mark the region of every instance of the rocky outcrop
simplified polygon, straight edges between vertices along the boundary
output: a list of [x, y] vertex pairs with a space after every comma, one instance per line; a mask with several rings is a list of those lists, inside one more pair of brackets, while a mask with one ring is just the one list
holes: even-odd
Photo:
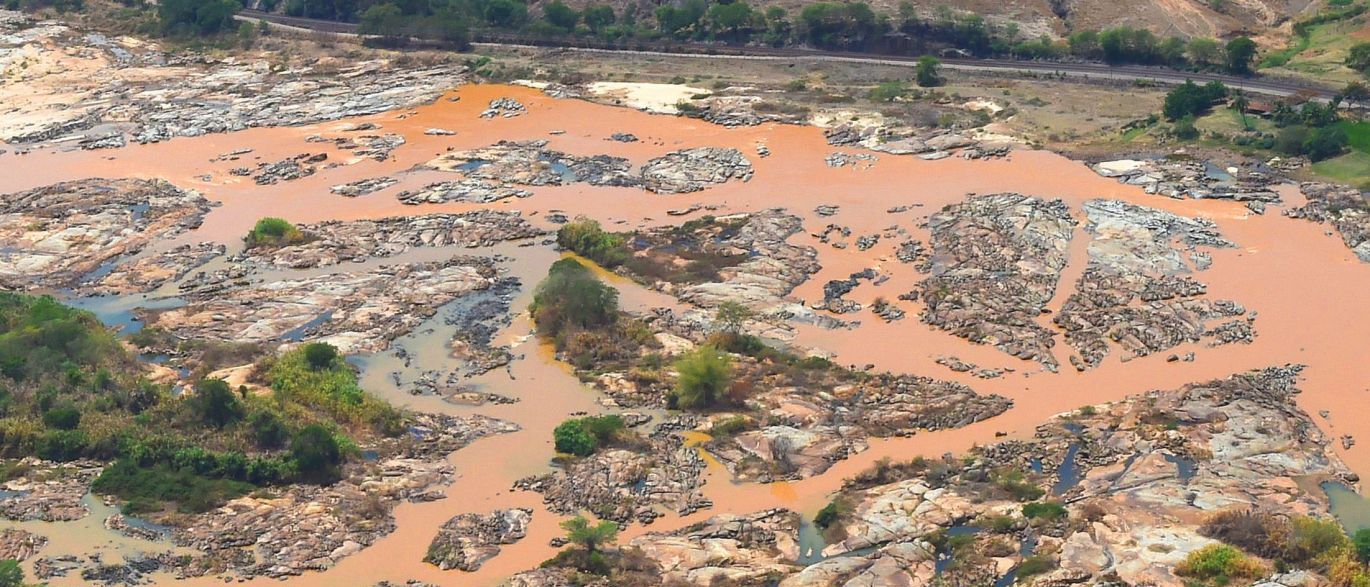
[[0, 560], [13, 560], [22, 562], [27, 560], [44, 547], [48, 541], [46, 537], [22, 530], [10, 528], [0, 530]]
[[591, 185], [631, 187], [639, 184], [638, 178], [632, 174], [632, 165], [627, 159], [605, 155], [582, 157], [548, 149], [546, 140], [500, 141], [494, 145], [478, 149], [447, 153], [429, 162], [427, 166], [439, 170], [461, 173], [465, 178], [529, 186], [554, 186], [584, 183]]
[[1068, 262], [1068, 249], [1075, 223], [1065, 203], [1015, 194], [975, 196], [933, 214], [928, 221], [932, 236], [930, 257], [923, 266], [929, 276], [918, 285], [926, 305], [922, 321], [974, 342], [992, 345], [1020, 359], [1036, 361], [1053, 370], [1057, 364], [1051, 349], [1055, 343], [1054, 334], [1038, 321], [1054, 294], [1061, 271]]
[[0, 139], [13, 145], [59, 140], [70, 145], [73, 139], [86, 148], [120, 147], [130, 140], [146, 143], [261, 127], [304, 125], [407, 108], [430, 102], [464, 81], [466, 67], [452, 63], [428, 67], [400, 67], [391, 59], [347, 61], [313, 57], [308, 63], [273, 58], [243, 59], [239, 55], [215, 58], [200, 54], [174, 54], [163, 52], [154, 44], [85, 33], [51, 21], [7, 39], [7, 43], [34, 56], [33, 73], [14, 80], [47, 99], [26, 101], [0, 121]]
[[793, 560], [797, 555], [798, 516], [789, 510], [773, 509], [746, 515], [721, 515], [677, 531], [664, 534], [650, 534], [636, 538], [629, 543], [629, 547], [639, 549], [660, 566], [663, 584], [676, 581], [694, 585], [729, 584], [758, 584], [796, 570]]
[[1250, 341], [1255, 331], [1242, 306], [1230, 300], [1213, 300], [1205, 297], [1206, 286], [1189, 275], [1206, 266], [1207, 258], [1197, 247], [1232, 247], [1211, 221], [1183, 217], [1171, 213], [1114, 200], [1095, 200], [1085, 203], [1086, 229], [1093, 237], [1088, 247], [1089, 261], [1074, 293], [1069, 297], [1053, 321], [1066, 331], [1066, 340], [1079, 354], [1071, 357], [1071, 363], [1081, 370], [1097, 366], [1109, 352], [1109, 340], [1123, 348], [1125, 360], [1170, 349], [1184, 343], [1206, 342], [1211, 345]]
[[[108, 272], [98, 277], [90, 276], [77, 290], [85, 293], [122, 295], [151, 292], [168, 283], [176, 282], [211, 260], [224, 254], [227, 248], [219, 243], [204, 242], [182, 245], [161, 252], [141, 256], [110, 266]], [[103, 272], [97, 271], [96, 276]]]
[[1353, 251], [1362, 262], [1370, 263], [1370, 201], [1364, 192], [1355, 188], [1319, 183], [1303, 183], [1300, 187], [1308, 202], [1303, 206], [1287, 212], [1290, 217], [1302, 218], [1321, 223], [1328, 223], [1335, 227], [1340, 234], [1344, 243]]
[[641, 168], [641, 177], [646, 189], [659, 194], [670, 194], [694, 192], [735, 179], [748, 181], [753, 173], [751, 162], [738, 150], [729, 148], [702, 147], [675, 151], [649, 161]]
[[504, 241], [525, 239], [543, 235], [544, 231], [533, 226], [516, 211], [481, 210], [467, 213], [387, 217], [375, 220], [329, 221], [298, 226], [299, 230], [307, 236], [305, 242], [281, 247], [258, 246], [247, 250], [234, 259], [273, 267], [298, 269], [336, 265], [346, 262], [397, 256], [416, 248], [460, 247], [472, 248], [487, 247]]
[[697, 449], [685, 445], [677, 435], [659, 434], [644, 442], [643, 446], [631, 449], [617, 448], [599, 451], [592, 455], [569, 462], [555, 473], [518, 480], [515, 488], [540, 492], [549, 510], [562, 515], [572, 515], [582, 511], [589, 511], [599, 518], [626, 525], [634, 519], [647, 525], [662, 515], [657, 508], [664, 507], [683, 515], [713, 506], [700, 491], [705, 464]]
[[0, 196], [0, 285], [7, 289], [51, 288], [55, 289], [76, 287], [87, 279], [106, 278], [113, 264], [142, 251], [151, 244], [168, 240], [200, 225], [213, 205], [197, 192], [180, 189], [164, 181], [129, 179], [88, 179], [62, 183]]
[[1182, 157], [1172, 158], [1140, 160], [1128, 159], [1102, 162], [1092, 166], [1096, 173], [1130, 185], [1140, 186], [1148, 193], [1179, 199], [1223, 199], [1244, 202], [1278, 203], [1280, 196], [1270, 188], [1272, 177], [1257, 169], [1219, 168], [1208, 162]]
[[424, 561], [437, 566], [443, 570], [456, 569], [467, 571], [475, 571], [487, 560], [501, 552], [499, 546], [515, 543], [526, 535], [528, 523], [531, 519], [532, 510], [524, 508], [495, 511], [488, 515], [464, 514], [453, 517], [441, 527], [428, 548]]
[[497, 269], [490, 259], [459, 257], [447, 261], [383, 266], [369, 272], [344, 271], [313, 276], [239, 285], [230, 277], [211, 283], [202, 283], [185, 293], [186, 305], [166, 310], [137, 310], [137, 314], [147, 325], [161, 328], [181, 338], [233, 341], [288, 341], [325, 338], [348, 353], [373, 351], [385, 348], [391, 340], [413, 329], [442, 305], [467, 294], [491, 287], [497, 281]]
[[380, 177], [378, 178], [369, 178], [333, 186], [329, 189], [332, 193], [348, 197], [358, 197], [388, 188], [398, 183], [397, 179], [390, 177]]
[[[729, 301], [763, 312], [776, 310], [785, 304], [784, 297], [820, 269], [816, 251], [811, 247], [790, 244], [787, 239], [803, 230], [800, 218], [777, 209], [752, 214], [712, 218], [678, 227], [668, 227], [640, 232], [628, 243], [639, 262], [629, 262], [627, 270], [636, 278], [694, 305], [710, 308]], [[679, 267], [683, 265], [688, 268], [682, 275]], [[692, 263], [698, 270], [688, 270]]]
[[490, 203], [510, 198], [527, 198], [533, 195], [532, 191], [516, 188], [501, 182], [476, 178], [465, 178], [460, 180], [438, 182], [430, 184], [416, 190], [406, 190], [397, 194], [397, 198], [404, 204], [413, 205], [455, 202], [483, 204]]
[[89, 490], [90, 483], [99, 475], [103, 467], [100, 463], [85, 461], [55, 463], [29, 458], [21, 461], [26, 473], [3, 484], [4, 496], [0, 498], [0, 517], [14, 521], [32, 521], [57, 522], [77, 520], [89, 514], [89, 509], [81, 502]]
[[[518, 430], [517, 425], [482, 417], [456, 417], [421, 414], [410, 424], [407, 435], [363, 448], [381, 455], [376, 462], [348, 472], [344, 480], [329, 486], [297, 484], [267, 495], [239, 497], [218, 509], [187, 518], [172, 516], [160, 521], [172, 527], [172, 537], [175, 544], [197, 550], [209, 558], [231, 560], [231, 570], [242, 576], [289, 577], [306, 571], [327, 569], [343, 558], [356, 553], [396, 529], [391, 510], [402, 501], [425, 501], [442, 497], [441, 488], [451, 483], [455, 474], [445, 457], [481, 437]], [[179, 565], [193, 565], [196, 561], [182, 561]]]

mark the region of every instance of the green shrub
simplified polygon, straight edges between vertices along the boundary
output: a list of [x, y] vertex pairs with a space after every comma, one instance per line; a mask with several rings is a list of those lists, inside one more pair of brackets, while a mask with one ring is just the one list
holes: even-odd
[[608, 325], [617, 319], [618, 293], [614, 288], [602, 283], [585, 267], [573, 259], [562, 259], [553, 264], [547, 276], [537, 287], [530, 309], [540, 334], [553, 339], [567, 329], [592, 329]]
[[41, 459], [56, 461], [71, 461], [80, 458], [87, 448], [88, 442], [87, 434], [79, 430], [49, 430], [38, 437], [35, 452]]
[[303, 346], [304, 356], [311, 369], [318, 370], [333, 368], [339, 358], [339, 354], [337, 348], [330, 344], [326, 343], [311, 343]]
[[203, 379], [195, 385], [194, 393], [186, 400], [198, 421], [222, 428], [243, 418], [245, 411], [242, 403], [226, 382], [220, 379]]
[[713, 407], [721, 400], [731, 381], [731, 361], [727, 356], [714, 347], [705, 345], [697, 348], [678, 359], [675, 365], [678, 375], [675, 393], [677, 407], [684, 409], [708, 409]]
[[161, 503], [175, 503], [180, 510], [188, 512], [203, 512], [220, 506], [227, 501], [245, 494], [256, 488], [252, 484], [237, 480], [205, 477], [189, 469], [177, 469], [167, 465], [159, 465], [152, 467], [140, 467], [129, 460], [121, 459], [104, 470], [91, 486], [95, 493], [117, 496], [127, 501], [131, 511], [151, 511], [160, 508]]
[[1050, 557], [1042, 555], [1034, 555], [1026, 558], [1017, 566], [1016, 575], [1017, 579], [1021, 580], [1053, 570], [1057, 567], [1057, 562]]
[[275, 412], [260, 410], [250, 414], [247, 420], [248, 426], [252, 433], [253, 441], [260, 449], [275, 449], [283, 447], [290, 438], [290, 430]]
[[49, 428], [61, 430], [74, 430], [79, 426], [81, 419], [81, 412], [73, 406], [67, 405], [54, 408], [44, 413], [43, 418], [44, 425]]
[[994, 480], [996, 486], [1010, 494], [1015, 499], [1019, 501], [1029, 501], [1037, 499], [1044, 495], [1045, 491], [1036, 485], [1026, 480], [1022, 472], [1015, 470], [1010, 470], [999, 473]]
[[244, 239], [247, 248], [262, 247], [279, 247], [302, 243], [307, 240], [306, 236], [294, 225], [284, 219], [273, 217], [259, 219], [254, 227]]
[[843, 515], [849, 513], [852, 508], [850, 503], [845, 499], [839, 496], [832, 501], [817, 512], [813, 520], [814, 524], [819, 528], [825, 530], [837, 523]]
[[335, 435], [325, 427], [317, 424], [311, 424], [300, 430], [292, 439], [290, 451], [300, 477], [304, 480], [320, 484], [329, 484], [340, 478], [340, 466], [344, 459], [343, 451]]
[[23, 587], [25, 578], [22, 568], [17, 560], [13, 559], [0, 560], [0, 587]]
[[300, 403], [304, 406], [322, 411], [337, 421], [367, 427], [387, 436], [395, 436], [403, 432], [402, 417], [398, 410], [381, 400], [364, 392], [359, 385], [355, 371], [344, 361], [335, 361], [329, 369], [315, 369], [310, 365], [303, 348], [297, 348], [275, 359], [266, 370], [266, 377], [280, 400]]
[[1190, 553], [1176, 568], [1176, 574], [1194, 579], [1205, 584], [1226, 585], [1231, 582], [1254, 579], [1263, 575], [1264, 571], [1260, 563], [1248, 557], [1235, 548], [1225, 545], [1213, 544]]
[[613, 441], [627, 428], [619, 415], [607, 415], [580, 418], [567, 420], [558, 425], [553, 432], [555, 447], [558, 452], [582, 456], [587, 456]]
[[1038, 502], [1023, 504], [1022, 509], [1023, 515], [1029, 519], [1037, 519], [1049, 521], [1060, 519], [1067, 515], [1067, 510], [1061, 503], [1047, 501], [1049, 502]]
[[603, 267], [612, 268], [623, 263], [630, 255], [622, 237], [603, 230], [597, 221], [581, 217], [560, 227], [557, 234], [558, 245], [595, 262]]

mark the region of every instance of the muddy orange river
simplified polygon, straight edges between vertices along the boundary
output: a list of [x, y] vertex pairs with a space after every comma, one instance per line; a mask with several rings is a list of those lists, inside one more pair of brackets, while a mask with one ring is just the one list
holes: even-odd
[[[782, 505], [811, 515], [844, 480], [883, 457], [935, 456], [994, 441], [998, 433], [1023, 437], [1052, 415], [1154, 389], [1165, 389], [1275, 364], [1306, 363], [1300, 403], [1309, 413], [1330, 412], [1329, 418], [1314, 417], [1332, 439], [1345, 434], [1370, 440], [1370, 418], [1361, 416], [1370, 381], [1370, 266], [1359, 263], [1328, 227], [1272, 213], [1254, 216], [1239, 202], [1169, 200], [1097, 175], [1081, 163], [1047, 152], [1022, 150], [1000, 160], [924, 159], [881, 154], [873, 168], [827, 167], [823, 157], [835, 151], [861, 151], [828, 146], [817, 128], [780, 125], [728, 129], [688, 118], [662, 116], [575, 100], [556, 100], [522, 87], [471, 84], [424, 108], [311, 126], [250, 130], [100, 151], [45, 152], [0, 156], [0, 193], [87, 177], [163, 178], [223, 203], [189, 239], [236, 242], [260, 216], [280, 216], [299, 223], [478, 209], [474, 204], [402, 206], [393, 194], [452, 177], [432, 170], [400, 174], [397, 186], [354, 199], [329, 193], [330, 185], [403, 172], [451, 149], [479, 148], [501, 140], [548, 139], [550, 148], [581, 155], [612, 154], [638, 163], [675, 149], [706, 146], [738, 148], [753, 161], [756, 176], [690, 194], [657, 195], [637, 189], [579, 185], [531, 188], [535, 196], [483, 205], [497, 209], [518, 209], [537, 222], [551, 209], [594, 217], [613, 230], [674, 223], [665, 211], [700, 204], [718, 207], [714, 214], [782, 207], [803, 217], [810, 233], [831, 222], [850, 226], [855, 234], [876, 233], [897, 222], [927, 243], [927, 231], [917, 226], [929, 213], [972, 194], [1008, 191], [1067, 201], [1078, 218], [1083, 201], [1114, 198], [1214, 221], [1237, 248], [1212, 250], [1213, 266], [1202, 275], [1212, 297], [1237, 300], [1257, 315], [1255, 343], [1211, 348], [1195, 344], [1122, 363], [1115, 352], [1099, 367], [1080, 374], [1068, 367], [1065, 344], [1056, 345], [1061, 374], [930, 328], [916, 320], [919, 303], [897, 302], [911, 318], [887, 324], [868, 315], [854, 331], [801, 327], [794, 344], [833, 353], [839, 362], [962, 381], [978, 391], [1012, 397], [1015, 407], [998, 417], [953, 430], [871, 442], [871, 449], [837, 464], [821, 476], [793, 483], [734, 484], [721, 466], [711, 462], [705, 491], [716, 507], [685, 517], [667, 515], [650, 526], [633, 525], [621, 538], [677, 528], [722, 513], [744, 513]], [[398, 530], [329, 570], [290, 579], [289, 584], [335, 586], [415, 579], [445, 585], [489, 585], [551, 557], [560, 519], [543, 508], [540, 494], [510, 491], [514, 480], [547, 470], [552, 453], [551, 429], [573, 411], [601, 411], [594, 395], [529, 337], [530, 325], [521, 315], [501, 337], [523, 356], [507, 373], [489, 373], [479, 381], [492, 391], [524, 400], [510, 405], [460, 408], [431, 397], [411, 397], [386, 384], [382, 367], [363, 373], [367, 387], [413, 409], [487, 415], [516, 422], [522, 431], [482, 439], [450, 456], [459, 476], [443, 500], [397, 507]], [[483, 513], [510, 506], [535, 510], [528, 536], [473, 573], [440, 570], [420, 561], [437, 528], [456, 513]], [[817, 248], [824, 269], [792, 295], [811, 302], [822, 298], [821, 284], [871, 266], [893, 275], [885, 285], [860, 287], [848, 297], [867, 305], [878, 295], [893, 300], [920, 278], [911, 266], [895, 261], [892, 238], [867, 251], [832, 248], [803, 233], [793, 240]], [[408, 139], [388, 161], [349, 160], [352, 154], [304, 139], [368, 121]], [[302, 179], [265, 187], [228, 174], [229, 168], [322, 151], [344, 164]], [[1051, 310], [1058, 310], [1084, 269], [1089, 239], [1080, 222]], [[544, 247], [518, 249], [512, 271], [526, 285], [536, 282], [558, 255]], [[980, 380], [933, 363], [939, 355], [1016, 371], [998, 379]], [[677, 302], [623, 280], [614, 280], [630, 310]], [[529, 110], [516, 118], [480, 119], [478, 114], [492, 98], [508, 96], [523, 102]], [[54, 552], [120, 547], [48, 530]], [[1360, 476], [1370, 475], [1370, 442], [1338, 453]], [[433, 339], [416, 347], [442, 361], [446, 340]], [[242, 147], [255, 149], [238, 162], [211, 160]], [[841, 206], [835, 218], [821, 218], [812, 211], [821, 203]], [[1292, 186], [1282, 190], [1287, 207], [1300, 205], [1302, 197]], [[1193, 351], [1197, 361], [1168, 363], [1165, 355]], [[634, 133], [641, 142], [623, 143], [607, 140], [615, 132]], [[425, 136], [434, 127], [457, 131], [455, 136]], [[910, 212], [893, 216], [887, 208], [914, 205]], [[70, 534], [83, 534], [99, 523], [71, 527]], [[773, 155], [756, 157], [756, 144], [765, 144]], [[222, 584], [221, 577], [186, 583]], [[514, 308], [525, 307], [528, 287]], [[262, 577], [251, 584], [278, 584]]]

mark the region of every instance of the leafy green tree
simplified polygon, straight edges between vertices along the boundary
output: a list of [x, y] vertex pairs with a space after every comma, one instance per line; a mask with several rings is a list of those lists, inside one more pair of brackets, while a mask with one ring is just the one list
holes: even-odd
[[485, 5], [483, 15], [487, 23], [494, 27], [515, 28], [522, 25], [527, 19], [527, 6], [516, 0], [489, 0]]
[[1186, 116], [1196, 116], [1208, 111], [1216, 101], [1220, 100], [1227, 95], [1227, 86], [1215, 81], [1200, 87], [1189, 80], [1182, 85], [1175, 88], [1166, 95], [1163, 107], [1163, 113], [1168, 119], [1177, 120]]
[[1223, 47], [1216, 40], [1209, 38], [1197, 37], [1190, 40], [1185, 51], [1188, 60], [1195, 66], [1201, 69], [1208, 69], [1220, 67], [1225, 65], [1225, 56]]
[[1338, 156], [1344, 151], [1348, 141], [1347, 135], [1341, 128], [1333, 126], [1317, 128], [1306, 141], [1303, 147], [1303, 152], [1313, 161], [1319, 161]]
[[567, 328], [589, 329], [608, 325], [617, 319], [617, 290], [599, 281], [589, 270], [574, 259], [562, 259], [553, 264], [547, 277], [538, 285], [530, 310], [540, 332], [549, 337], [554, 337]]
[[195, 385], [195, 393], [189, 400], [193, 412], [199, 421], [221, 428], [239, 420], [244, 416], [244, 408], [242, 404], [226, 382], [220, 379], [203, 379]]
[[722, 3], [714, 4], [708, 11], [707, 16], [715, 35], [730, 40], [742, 40], [750, 30], [750, 25], [752, 21], [752, 9], [747, 3], [739, 0], [729, 3]]
[[577, 516], [561, 523], [561, 527], [567, 532], [566, 538], [568, 542], [577, 546], [591, 553], [599, 552], [604, 546], [612, 545], [617, 540], [618, 525], [609, 521], [601, 521], [592, 525], [587, 519], [581, 516]]
[[1345, 62], [1347, 66], [1366, 75], [1370, 76], [1370, 42], [1361, 42], [1354, 45], [1349, 49]]
[[401, 24], [404, 19], [401, 9], [393, 3], [374, 4], [363, 13], [359, 23], [359, 31], [365, 34], [372, 34], [392, 37], [401, 35]]
[[707, 409], [716, 405], [723, 396], [731, 382], [731, 360], [715, 347], [704, 345], [681, 357], [675, 364], [678, 375], [677, 384], [675, 389], [677, 406], [684, 409]]
[[0, 587], [23, 587], [25, 578], [24, 573], [18, 561], [14, 559], [0, 560]]
[[558, 425], [553, 432], [555, 448], [557, 452], [581, 456], [588, 456], [596, 450], [596, 441], [590, 433], [586, 431], [579, 420], [567, 420]]
[[249, 415], [247, 423], [252, 432], [254, 441], [259, 448], [268, 449], [276, 449], [282, 447], [290, 438], [290, 429], [274, 412], [266, 410], [259, 410]]
[[746, 321], [754, 317], [755, 312], [738, 302], [729, 300], [721, 303], [716, 309], [715, 320], [723, 331], [734, 335], [740, 333]]
[[588, 29], [595, 34], [600, 34], [604, 32], [615, 23], [617, 19], [613, 7], [608, 5], [588, 5], [584, 10], [583, 19]]
[[1236, 37], [1226, 44], [1227, 68], [1229, 72], [1241, 75], [1251, 74], [1258, 48], [1254, 41], [1247, 37]]
[[553, 25], [568, 32], [574, 31], [576, 24], [580, 18], [580, 14], [560, 0], [555, 0], [544, 6], [543, 10], [544, 18]]
[[1353, 81], [1346, 84], [1339, 93], [1346, 100], [1352, 102], [1358, 102], [1363, 101], [1370, 97], [1370, 88], [1365, 83], [1357, 81]]
[[943, 81], [940, 74], [940, 61], [931, 56], [924, 56], [918, 60], [916, 69], [915, 80], [918, 85], [924, 87], [932, 87], [941, 85]]
[[337, 348], [330, 344], [326, 343], [311, 343], [304, 346], [304, 354], [306, 361], [310, 367], [315, 370], [323, 370], [333, 368], [340, 357]]
[[64, 405], [49, 410], [43, 414], [43, 421], [45, 426], [49, 428], [61, 430], [73, 430], [79, 427], [82, 415], [79, 409], [71, 405]]
[[1231, 108], [1238, 112], [1243, 125], [1243, 130], [1252, 130], [1246, 115], [1246, 111], [1249, 106], [1249, 101], [1244, 93], [1238, 91], [1234, 93], [1231, 104]]
[[629, 256], [623, 237], [603, 230], [600, 224], [592, 219], [581, 217], [561, 226], [557, 233], [557, 244], [563, 248], [574, 252], [606, 268], [613, 268], [623, 263]]
[[311, 424], [301, 429], [295, 436], [291, 443], [290, 451], [302, 478], [308, 481], [323, 484], [327, 484], [337, 480], [340, 475], [340, 466], [343, 461], [342, 449], [333, 433], [320, 424]]
[[247, 247], [251, 248], [259, 246], [283, 246], [300, 243], [306, 240], [303, 234], [291, 223], [281, 218], [273, 217], [259, 219], [254, 227], [244, 239]]

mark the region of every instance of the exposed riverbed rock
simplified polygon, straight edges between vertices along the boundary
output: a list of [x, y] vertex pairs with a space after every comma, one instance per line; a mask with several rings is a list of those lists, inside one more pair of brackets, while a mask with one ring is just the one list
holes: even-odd
[[1304, 206], [1286, 213], [1291, 217], [1302, 218], [1321, 223], [1329, 223], [1335, 227], [1340, 234], [1343, 241], [1357, 256], [1363, 262], [1370, 263], [1370, 202], [1365, 193], [1355, 188], [1319, 183], [1304, 183], [1299, 187], [1308, 200]]
[[464, 295], [491, 287], [498, 278], [496, 266], [490, 259], [459, 257], [447, 261], [383, 266], [368, 272], [347, 271], [245, 285], [206, 286], [186, 293], [187, 305], [162, 311], [139, 309], [137, 314], [148, 324], [188, 339], [275, 342], [324, 338], [348, 352], [365, 352], [383, 349], [396, 337], [409, 332], [442, 305]]
[[190, 57], [163, 52], [157, 45], [129, 38], [111, 38], [79, 31], [51, 21], [4, 40], [5, 50], [25, 53], [29, 62], [19, 75], [6, 80], [34, 98], [16, 103], [0, 122], [0, 139], [13, 145], [45, 142], [80, 143], [91, 148], [119, 147], [131, 140], [145, 143], [260, 127], [305, 125], [348, 117], [368, 115], [429, 103], [465, 80], [466, 67], [455, 63], [428, 67], [400, 67], [390, 59], [345, 62], [324, 57], [306, 65], [296, 62], [282, 67], [277, 58], [244, 60], [236, 56], [216, 58], [197, 53]]
[[1008, 193], [973, 197], [933, 214], [928, 221], [932, 236], [930, 257], [924, 265], [929, 277], [918, 284], [926, 304], [922, 321], [974, 342], [992, 345], [1020, 359], [1037, 361], [1053, 371], [1057, 364], [1051, 348], [1055, 345], [1054, 334], [1039, 319], [1054, 294], [1060, 274], [1068, 262], [1068, 250], [1075, 222], [1064, 202]]
[[694, 192], [735, 179], [749, 181], [753, 173], [752, 164], [739, 150], [729, 148], [702, 147], [675, 151], [649, 161], [641, 168], [641, 177], [647, 189], [660, 194], [670, 194]]
[[815, 248], [788, 243], [788, 239], [804, 230], [798, 217], [777, 209], [752, 214], [720, 217], [676, 227], [668, 227], [638, 232], [627, 244], [640, 261], [629, 263], [627, 271], [636, 273], [635, 277], [694, 305], [709, 308], [731, 301], [761, 312], [773, 311], [785, 305], [784, 297], [820, 269]]
[[499, 546], [515, 543], [526, 535], [528, 524], [531, 520], [532, 510], [524, 508], [497, 510], [489, 515], [463, 514], [453, 517], [441, 527], [428, 548], [424, 561], [435, 565], [444, 570], [455, 569], [466, 571], [475, 571], [487, 560], [501, 552]]
[[168, 283], [176, 282], [212, 259], [223, 255], [227, 251], [224, 245], [211, 242], [181, 245], [155, 254], [142, 255], [114, 265], [107, 274], [87, 281], [76, 290], [85, 293], [116, 295], [151, 292]]
[[578, 156], [547, 149], [548, 140], [530, 140], [526, 141], [503, 141], [484, 148], [447, 153], [429, 162], [426, 166], [441, 170], [461, 173], [467, 178], [530, 186], [554, 186], [581, 183], [598, 186], [614, 186], [631, 187], [639, 184], [638, 178], [632, 174], [632, 165], [627, 159], [606, 155]]
[[0, 285], [7, 289], [52, 288], [72, 288], [106, 264], [140, 252], [151, 244], [167, 240], [199, 226], [213, 205], [197, 192], [181, 189], [161, 180], [115, 179], [89, 179], [62, 183], [0, 196]]
[[502, 182], [475, 178], [466, 178], [460, 180], [431, 183], [419, 189], [402, 191], [395, 196], [404, 204], [411, 205], [457, 202], [481, 204], [490, 203], [510, 198], [527, 198], [533, 195], [532, 191], [516, 188]]
[[24, 474], [3, 484], [5, 496], [0, 498], [0, 517], [14, 521], [30, 521], [59, 522], [77, 520], [89, 514], [89, 509], [81, 502], [89, 490], [89, 485], [100, 473], [103, 467], [98, 463], [87, 461], [56, 463], [30, 458], [22, 461], [25, 470]]
[[26, 561], [45, 546], [48, 541], [46, 537], [22, 530], [10, 528], [8, 529], [0, 530], [0, 560], [7, 560]]
[[1250, 341], [1255, 332], [1250, 320], [1243, 317], [1245, 309], [1235, 301], [1207, 299], [1205, 285], [1190, 276], [1195, 270], [1185, 258], [1198, 247], [1218, 248], [1235, 246], [1220, 235], [1212, 221], [1183, 217], [1171, 213], [1114, 200], [1095, 200], [1085, 203], [1086, 229], [1093, 237], [1088, 247], [1089, 262], [1076, 288], [1053, 321], [1066, 331], [1066, 340], [1079, 354], [1071, 357], [1071, 363], [1081, 370], [1097, 366], [1109, 352], [1109, 340], [1122, 347], [1126, 360], [1167, 350], [1184, 343], [1204, 342], [1211, 345]]
[[358, 197], [388, 188], [398, 183], [398, 180], [390, 177], [380, 177], [378, 178], [369, 178], [333, 186], [329, 189], [332, 193], [348, 197]]
[[1270, 188], [1271, 178], [1267, 173], [1254, 169], [1220, 169], [1207, 162], [1181, 157], [1172, 159], [1133, 160], [1129, 159], [1102, 162], [1091, 166], [1096, 172], [1105, 177], [1115, 178], [1124, 183], [1141, 186], [1148, 193], [1179, 199], [1223, 199], [1245, 202], [1280, 203], [1280, 196]]
[[587, 510], [597, 517], [625, 525], [635, 520], [647, 525], [661, 515], [655, 508], [664, 507], [685, 515], [712, 505], [700, 491], [705, 463], [696, 448], [686, 446], [679, 437], [667, 434], [655, 436], [634, 449], [612, 448], [564, 464], [556, 473], [520, 479], [514, 487], [541, 493], [550, 510], [561, 515], [571, 515]]
[[307, 236], [306, 242], [280, 247], [253, 247], [235, 258], [276, 267], [297, 269], [335, 265], [346, 262], [397, 256], [416, 248], [461, 247], [472, 248], [487, 247], [504, 241], [525, 239], [543, 235], [544, 231], [533, 226], [517, 212], [509, 211], [482, 210], [471, 212], [452, 214], [447, 213], [390, 217], [374, 220], [330, 221], [299, 226], [300, 231]]
[[454, 472], [446, 460], [447, 455], [484, 436], [517, 430], [517, 425], [482, 417], [456, 417], [421, 414], [412, 422], [407, 435], [397, 439], [389, 439], [369, 449], [381, 455], [376, 462], [350, 468], [343, 481], [327, 486], [295, 484], [269, 495], [240, 497], [215, 510], [189, 517], [172, 516], [159, 521], [173, 527], [173, 540], [179, 545], [195, 549], [210, 557], [234, 560], [230, 570], [242, 576], [286, 577], [331, 567], [335, 562], [358, 552], [394, 530], [393, 507], [403, 501], [427, 501], [453, 480], [456, 473], [473, 474], [477, 472]]

